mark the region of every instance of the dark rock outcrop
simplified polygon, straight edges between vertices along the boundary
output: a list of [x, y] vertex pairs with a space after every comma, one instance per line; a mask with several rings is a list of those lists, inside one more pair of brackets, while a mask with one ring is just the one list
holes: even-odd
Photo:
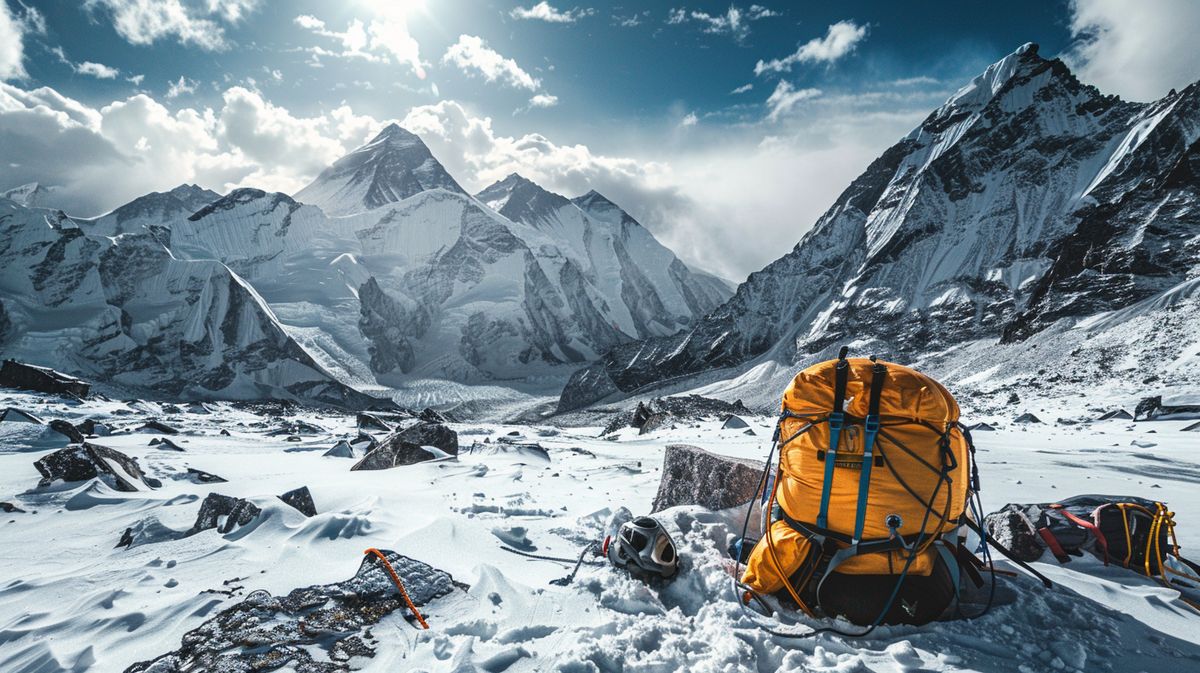
[[84, 434], [74, 425], [66, 420], [58, 419], [54, 419], [49, 422], [49, 427], [59, 433], [67, 437], [72, 444], [78, 444], [84, 442]]
[[1100, 421], [1109, 420], [1133, 420], [1133, 416], [1123, 409], [1116, 409], [1105, 412], [1096, 419]]
[[384, 440], [357, 463], [351, 467], [351, 471], [366, 470], [378, 470], [414, 464], [434, 459], [438, 456], [416, 444], [402, 440], [394, 433]]
[[764, 466], [759, 462], [714, 454], [694, 446], [681, 444], [673, 444], [666, 447], [661, 481], [651, 509], [655, 512], [680, 505], [698, 505], [715, 511], [745, 504], [754, 498]]
[[317, 513], [315, 505], [310, 492], [307, 486], [303, 486], [278, 496], [280, 500], [289, 505], [308, 517], [316, 516]]
[[[45, 487], [57, 480], [72, 482], [100, 478], [116, 490], [130, 492], [161, 486], [161, 482], [146, 475], [140, 467], [136, 459], [113, 449], [87, 442], [50, 453], [33, 463], [42, 476], [39, 487]], [[119, 467], [119, 471], [113, 467], [114, 462]]]
[[1039, 424], [1043, 422], [1034, 414], [1027, 412], [1016, 417], [1013, 422], [1021, 424]]
[[1200, 418], [1200, 405], [1163, 405], [1161, 396], [1154, 396], [1143, 399], [1137, 406], [1134, 413], [1134, 420], [1160, 420], [1181, 419]]
[[148, 430], [168, 435], [174, 435], [179, 433], [179, 430], [158, 420], [152, 419], [137, 428], [138, 431], [144, 431]]
[[186, 471], [185, 476], [188, 480], [197, 483], [226, 483], [227, 480], [219, 476], [190, 467]]
[[216, 528], [220, 534], [225, 534], [231, 532], [237, 527], [247, 525], [262, 513], [260, 508], [247, 500], [211, 492], [202, 503], [195, 522], [191, 528], [184, 533], [184, 537], [194, 535], [203, 531]]
[[[179, 648], [152, 660], [133, 664], [124, 673], [182, 673], [186, 671], [234, 671], [247, 673], [276, 670], [285, 663], [293, 670], [308, 673], [331, 673], [351, 670], [351, 658], [373, 658], [378, 643], [370, 628], [397, 609], [405, 612], [406, 619], [413, 620], [383, 564], [373, 555], [367, 555], [353, 578], [340, 583], [299, 588], [279, 598], [257, 590], [184, 635]], [[448, 573], [392, 551], [382, 551], [401, 580], [413, 604], [420, 607], [450, 594], [460, 587]]]
[[16, 505], [12, 503], [8, 502], [0, 502], [0, 511], [7, 513], [24, 513], [25, 511]]
[[361, 430], [375, 429], [387, 432], [391, 431], [391, 427], [375, 416], [369, 413], [359, 412], [356, 418], [356, 425]]
[[458, 455], [458, 436], [455, 431], [440, 423], [424, 421], [420, 421], [415, 424], [401, 430], [394, 435], [403, 441], [422, 446], [430, 446], [435, 447], [451, 455]]
[[419, 417], [420, 420], [433, 423], [445, 423], [450, 422], [450, 419], [445, 415], [431, 408], [427, 407], [420, 412]]

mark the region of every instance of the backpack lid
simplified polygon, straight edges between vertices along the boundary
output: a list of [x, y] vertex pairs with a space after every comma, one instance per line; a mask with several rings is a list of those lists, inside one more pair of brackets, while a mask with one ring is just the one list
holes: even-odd
[[[908, 367], [890, 362], [878, 361], [887, 368], [887, 378], [882, 391], [880, 415], [924, 421], [940, 425], [958, 421], [960, 410], [952, 395], [937, 381]], [[806, 416], [818, 416], [830, 413], [834, 402], [835, 371], [837, 360], [829, 360], [800, 371], [786, 389], [783, 397], [782, 408], [794, 414]], [[847, 358], [849, 365], [844, 411], [852, 416], [865, 417], [868, 412], [870, 386], [875, 363], [866, 358]]]

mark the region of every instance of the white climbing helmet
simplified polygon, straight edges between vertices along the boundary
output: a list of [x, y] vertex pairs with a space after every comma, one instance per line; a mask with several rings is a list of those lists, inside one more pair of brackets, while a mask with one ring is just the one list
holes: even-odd
[[628, 570], [631, 574], [645, 578], [657, 577], [668, 579], [674, 576], [678, 569], [678, 558], [675, 544], [663, 526], [655, 519], [648, 517], [641, 517], [622, 524], [619, 528], [615, 537], [605, 539], [605, 554], [614, 565]]

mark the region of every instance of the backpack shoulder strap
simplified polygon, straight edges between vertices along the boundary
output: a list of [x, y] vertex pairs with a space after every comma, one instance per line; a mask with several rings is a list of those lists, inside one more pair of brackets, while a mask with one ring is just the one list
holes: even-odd
[[822, 491], [818, 516], [816, 522], [818, 527], [826, 528], [828, 524], [828, 511], [832, 487], [837, 450], [845, 418], [843, 409], [848, 378], [849, 362], [845, 359], [849, 348], [844, 346], [840, 350], [838, 360], [835, 367], [835, 382], [833, 407], [829, 416], [829, 430], [830, 434], [829, 449], [826, 458]]

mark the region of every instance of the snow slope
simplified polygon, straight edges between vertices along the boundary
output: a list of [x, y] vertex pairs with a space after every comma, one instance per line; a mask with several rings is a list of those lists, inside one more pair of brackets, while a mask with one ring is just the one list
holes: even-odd
[[[681, 334], [619, 346], [576, 376], [561, 396], [563, 410], [681, 380], [697, 385], [731, 379], [774, 361], [786, 369], [829, 358], [839, 344], [852, 342], [894, 360], [921, 362], [973, 342], [1000, 344], [1014, 374], [1032, 375], [1047, 365], [1068, 369], [1079, 345], [1094, 338], [1095, 327], [1068, 332], [1073, 323], [1159, 297], [1195, 276], [1200, 254], [1196, 215], [1200, 196], [1200, 83], [1149, 104], [1125, 102], [1079, 83], [1061, 61], [1043, 59], [1029, 43], [987, 69], [875, 161], [842, 194], [794, 249], [741, 284], [733, 298]], [[1156, 359], [1128, 347], [1139, 380], [1155, 375]], [[1199, 334], [1185, 332], [1164, 357], [1173, 360], [1194, 350]], [[1037, 336], [1053, 327], [1061, 350], [1035, 350]], [[1200, 384], [1194, 369], [1187, 381]]]
[[[346, 579], [354, 573], [366, 547], [393, 549], [444, 570], [471, 586], [463, 596], [424, 607], [431, 629], [420, 632], [394, 612], [373, 629], [379, 652], [373, 660], [352, 659], [352, 670], [525, 671], [960, 671], [1001, 672], [1199, 670], [1200, 618], [1178, 600], [1177, 593], [1129, 572], [1083, 558], [1061, 567], [1048, 556], [1037, 566], [1058, 584], [1049, 591], [1028, 576], [1000, 577], [996, 604], [984, 618], [914, 627], [887, 627], [862, 640], [829, 635], [800, 640], [768, 635], [737, 607], [725, 548], [740, 529], [739, 513], [677, 508], [658, 514], [680, 546], [683, 570], [666, 586], [648, 586], [605, 565], [585, 566], [566, 588], [548, 583], [569, 573], [568, 565], [529, 559], [501, 550], [501, 538], [527, 538], [542, 554], [573, 557], [619, 507], [646, 514], [657, 488], [664, 445], [684, 441], [729, 455], [763, 459], [771, 420], [750, 418], [756, 436], [720, 429], [717, 421], [644, 435], [622, 430], [613, 441], [597, 439], [598, 429], [456, 424], [463, 449], [458, 458], [381, 471], [349, 472], [353, 459], [322, 456], [340, 438], [356, 435], [352, 417], [308, 412], [262, 416], [223, 403], [177, 413], [149, 403], [86, 402], [75, 406], [3, 390], [0, 405], [36, 409], [47, 418], [96, 418], [112, 424], [115, 434], [93, 440], [135, 456], [162, 489], [123, 494], [89, 482], [40, 488], [32, 463], [49, 449], [10, 443], [0, 448], [0, 498], [27, 511], [1, 515], [0, 670], [13, 673], [67, 670], [118, 671], [176, 648], [185, 633], [258, 589], [280, 596], [297, 587]], [[985, 508], [993, 511], [1008, 502], [1044, 502], [1083, 492], [1138, 494], [1171, 503], [1185, 554], [1200, 545], [1200, 464], [1183, 421], [1018, 425], [1010, 422], [1019, 411], [1081, 419], [1094, 416], [1078, 402], [1069, 407], [1016, 406], [1001, 413], [970, 416], [999, 426], [996, 433], [977, 432]], [[212, 529], [188, 538], [113, 549], [124, 528], [152, 520], [173, 531], [190, 527], [200, 501], [210, 492], [249, 498], [265, 512], [255, 523], [223, 535]], [[145, 415], [162, 417], [183, 430], [173, 438], [183, 453], [146, 445], [156, 435], [122, 430], [139, 425]], [[307, 519], [275, 497], [302, 484], [310, 487], [319, 514]], [[318, 426], [297, 443], [265, 434], [276, 425], [296, 418]], [[225, 477], [229, 483], [196, 484], [184, 477], [187, 466]], [[758, 618], [765, 626], [799, 630], [825, 621]], [[501, 437], [544, 445], [545, 455], [504, 447]], [[1134, 400], [1116, 395], [1093, 403], [1126, 407]]]

